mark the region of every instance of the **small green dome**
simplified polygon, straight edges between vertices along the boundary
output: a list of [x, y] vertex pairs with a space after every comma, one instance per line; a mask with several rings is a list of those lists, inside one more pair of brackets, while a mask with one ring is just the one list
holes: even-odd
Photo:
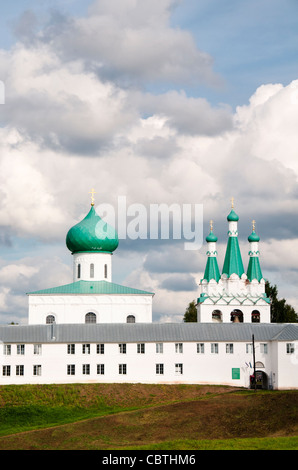
[[215, 236], [211, 230], [209, 234], [206, 238], [206, 241], [209, 242], [217, 242], [218, 238], [217, 239], [216, 234]]
[[248, 236], [248, 241], [251, 242], [258, 242], [260, 241], [260, 237], [253, 231], [249, 237]]
[[92, 205], [90, 210], [86, 217], [80, 222], [72, 227], [68, 232], [66, 238], [66, 243], [67, 247], [72, 253], [81, 252], [113, 252], [118, 246], [119, 242], [116, 230], [102, 220], [100, 216], [96, 212], [93, 205]]
[[233, 209], [232, 209], [229, 215], [227, 216], [227, 220], [230, 221], [237, 221], [239, 220], [239, 216], [237, 215]]

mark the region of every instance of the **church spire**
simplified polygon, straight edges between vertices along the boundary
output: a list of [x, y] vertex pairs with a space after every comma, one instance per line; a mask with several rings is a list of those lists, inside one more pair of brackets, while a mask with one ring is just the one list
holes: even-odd
[[206, 238], [208, 248], [207, 255], [208, 256], [204, 275], [204, 279], [208, 281], [208, 282], [212, 279], [213, 279], [217, 282], [219, 281], [220, 277], [220, 272], [218, 267], [216, 246], [217, 238], [215, 234], [214, 236], [213, 229], [213, 222], [211, 219], [210, 224], [210, 232], [208, 236]]
[[239, 217], [234, 210], [234, 197], [231, 200], [232, 203], [231, 210], [227, 218], [229, 225], [229, 229], [228, 233], [229, 237], [226, 251], [222, 273], [227, 275], [229, 277], [233, 274], [237, 274], [240, 278], [244, 272], [243, 264], [239, 245], [238, 238], [238, 225]]
[[260, 237], [256, 234], [255, 229], [255, 221], [252, 221], [252, 232], [250, 236], [248, 238], [250, 245], [249, 258], [249, 262], [247, 272], [247, 277], [250, 282], [254, 279], [255, 279], [260, 282], [260, 281], [263, 277], [260, 265], [259, 259], [259, 255], [258, 242], [260, 241]]

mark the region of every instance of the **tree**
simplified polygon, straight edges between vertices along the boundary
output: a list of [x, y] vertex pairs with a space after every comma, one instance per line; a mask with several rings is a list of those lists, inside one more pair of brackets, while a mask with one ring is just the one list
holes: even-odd
[[190, 302], [188, 307], [185, 312], [183, 320], [185, 322], [197, 322], [197, 313], [195, 301], [191, 301], [193, 302]]
[[265, 286], [266, 295], [270, 298], [271, 302], [271, 322], [276, 323], [298, 323], [298, 316], [293, 307], [286, 303], [286, 299], [278, 299], [278, 290], [276, 285], [272, 286], [270, 284], [267, 280]]

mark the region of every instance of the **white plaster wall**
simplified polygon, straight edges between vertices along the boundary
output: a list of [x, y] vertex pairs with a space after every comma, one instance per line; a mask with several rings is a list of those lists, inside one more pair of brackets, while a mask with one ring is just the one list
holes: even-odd
[[[112, 253], [88, 253], [80, 252], [73, 254], [73, 281], [75, 282], [81, 280], [94, 281], [98, 281], [105, 280], [111, 283], [112, 279]], [[90, 277], [90, 266], [92, 263], [94, 266], [94, 277]], [[78, 267], [79, 263], [81, 268], [80, 278], [78, 278]], [[107, 267], [106, 271], [108, 276], [105, 276], [105, 264]]]
[[28, 324], [45, 324], [47, 315], [54, 315], [56, 323], [67, 323], [80, 324], [85, 323], [85, 317], [86, 313], [91, 312], [95, 313], [97, 317], [97, 323], [125, 323], [127, 315], [134, 315], [137, 322], [152, 323], [152, 295], [91, 295], [29, 295], [29, 305]]
[[[83, 354], [81, 342], [76, 344], [75, 355], [67, 354], [67, 344], [51, 343], [43, 344], [41, 355], [33, 355], [33, 344], [25, 344], [25, 355], [16, 355], [16, 344], [12, 344], [12, 355], [8, 356], [3, 356], [3, 345], [0, 345], [0, 384], [51, 383], [90, 383], [94, 382], [113, 383], [129, 382], [134, 383], [181, 383], [222, 384], [245, 387], [249, 387], [249, 378], [253, 371], [249, 365], [252, 361], [252, 354], [246, 352], [246, 342], [234, 342], [234, 354], [226, 354], [226, 343], [219, 342], [219, 354], [211, 354], [211, 343], [205, 342], [205, 354], [197, 354], [197, 342], [183, 342], [183, 353], [175, 353], [175, 342], [163, 342], [163, 354], [156, 353], [156, 343], [145, 343], [145, 354], [137, 354], [137, 343], [127, 343], [127, 354], [120, 354], [118, 344], [111, 343], [105, 344], [105, 354], [96, 354], [96, 344], [92, 342], [90, 354]], [[283, 354], [284, 343], [280, 343], [278, 347], [279, 361], [278, 365], [279, 380], [275, 388], [298, 388], [298, 364], [294, 362]], [[270, 378], [273, 370], [276, 374], [277, 363], [272, 370], [272, 344], [268, 344], [268, 354], [261, 354], [260, 344], [256, 342], [256, 360], [264, 362], [265, 367], [264, 371]], [[25, 365], [25, 376], [15, 376], [15, 365]], [[2, 365], [11, 365], [11, 377], [2, 376]], [[33, 376], [33, 365], [42, 365], [42, 376]], [[67, 364], [76, 364], [76, 375], [67, 375]], [[183, 375], [178, 375], [175, 371], [175, 363], [183, 363]], [[97, 375], [97, 364], [105, 364], [105, 375]], [[127, 364], [127, 375], [119, 375], [119, 364]], [[240, 368], [240, 379], [232, 379], [232, 368]], [[156, 374], [156, 364], [164, 364], [164, 375]], [[82, 374], [83, 364], [90, 364], [90, 375]]]
[[214, 304], [207, 300], [202, 304], [197, 305], [198, 321], [204, 323], [208, 323], [212, 322], [212, 312], [215, 310], [220, 310], [222, 313], [222, 323], [231, 323], [231, 312], [235, 309], [241, 310], [243, 313], [243, 323], [252, 323], [251, 314], [253, 310], [258, 310], [260, 313], [260, 323], [270, 323], [270, 305], [263, 301], [259, 301], [255, 306], [251, 303], [248, 305], [242, 305], [238, 303], [231, 303], [228, 305], [223, 305], [223, 302], [218, 304]]

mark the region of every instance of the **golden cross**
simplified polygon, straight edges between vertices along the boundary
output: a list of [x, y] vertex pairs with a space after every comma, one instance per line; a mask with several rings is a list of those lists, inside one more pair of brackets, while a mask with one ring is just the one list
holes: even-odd
[[234, 206], [234, 197], [232, 197], [231, 200], [231, 207], [233, 210]]
[[210, 230], [212, 233], [213, 227], [213, 220], [210, 220]]
[[88, 193], [91, 194], [91, 205], [93, 206], [95, 201], [94, 198], [94, 194], [96, 194], [96, 191], [92, 188], [90, 192]]
[[252, 222], [252, 227], [254, 232], [255, 230], [255, 223], [256, 223], [254, 219]]

